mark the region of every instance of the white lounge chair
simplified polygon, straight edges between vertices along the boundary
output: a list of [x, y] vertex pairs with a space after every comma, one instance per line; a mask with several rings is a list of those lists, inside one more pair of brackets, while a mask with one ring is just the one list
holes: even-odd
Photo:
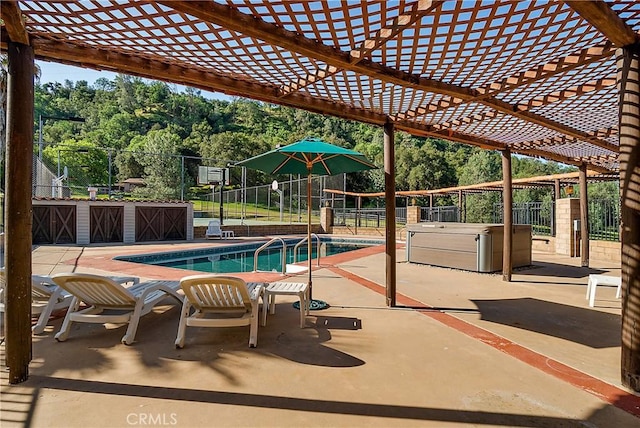
[[[72, 302], [63, 322], [61, 329], [55, 336], [55, 340], [62, 341], [67, 339], [73, 322], [98, 323], [128, 323], [127, 331], [120, 341], [127, 345], [133, 344], [140, 317], [149, 313], [154, 307], [168, 296], [175, 298], [178, 302], [182, 302], [183, 298], [177, 291], [180, 283], [176, 281], [160, 281], [156, 280], [139, 283], [128, 288], [124, 287], [108, 277], [90, 274], [70, 273], [54, 275], [52, 279], [60, 287], [73, 296]], [[88, 304], [88, 308], [79, 310], [81, 302]], [[116, 313], [108, 314], [102, 314], [106, 310]]]
[[220, 226], [220, 221], [218, 220], [211, 220], [208, 224], [207, 230], [205, 235], [207, 239], [219, 238], [222, 239], [223, 237], [223, 233]]
[[[184, 344], [186, 327], [219, 327], [250, 326], [249, 346], [254, 348], [257, 344], [259, 298], [262, 294], [262, 283], [247, 283], [239, 278], [226, 276], [204, 275], [192, 275], [184, 278], [180, 281], [180, 285], [185, 295], [175, 343], [176, 348], [182, 348]], [[192, 306], [196, 310], [190, 315]]]
[[[50, 276], [40, 275], [32, 275], [31, 293], [32, 297], [32, 315], [39, 315], [38, 320], [32, 327], [33, 334], [40, 334], [44, 332], [52, 312], [65, 309], [70, 306], [73, 296], [67, 293], [55, 284]], [[0, 268], [0, 313], [4, 313], [4, 289], [6, 281], [5, 278], [4, 268]], [[138, 277], [109, 277], [119, 283], [124, 284], [129, 282], [138, 283]]]

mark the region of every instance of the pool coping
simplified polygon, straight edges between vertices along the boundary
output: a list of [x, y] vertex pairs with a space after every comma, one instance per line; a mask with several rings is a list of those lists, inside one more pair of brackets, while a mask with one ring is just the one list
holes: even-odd
[[[185, 276], [204, 273], [199, 271], [145, 264], [116, 259], [125, 252], [130, 256], [143, 255], [154, 253], [168, 253], [176, 251], [185, 251], [202, 250], [214, 247], [221, 248], [236, 244], [241, 241], [256, 243], [265, 241], [265, 236], [260, 238], [238, 239], [229, 242], [213, 243], [209, 241], [183, 243], [179, 244], [180, 249], [169, 251], [157, 251], [149, 250], [149, 246], [139, 246], [139, 252], [137, 246], [128, 248], [126, 252], [117, 246], [111, 247], [103, 247], [106, 251], [99, 255], [93, 255], [81, 254], [77, 257], [65, 260], [60, 263], [69, 266], [96, 269], [112, 272], [118, 272], [124, 275], [153, 279], [179, 280]], [[386, 251], [385, 244], [381, 244], [321, 258], [319, 267], [315, 262], [312, 267], [312, 271], [333, 266], [342, 263]], [[258, 282], [270, 282], [303, 275], [307, 275], [306, 270], [302, 272], [286, 274], [269, 272], [252, 272], [234, 273], [232, 274], [247, 281]], [[307, 261], [295, 265], [307, 266]], [[404, 244], [397, 244], [397, 248], [402, 248]], [[344, 237], [333, 237], [339, 239], [344, 239]], [[368, 239], [368, 241], [375, 241], [375, 239]], [[113, 251], [108, 250], [113, 247]]]

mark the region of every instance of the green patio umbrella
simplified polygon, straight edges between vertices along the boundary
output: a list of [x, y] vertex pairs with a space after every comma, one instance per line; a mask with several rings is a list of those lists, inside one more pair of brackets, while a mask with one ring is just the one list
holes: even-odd
[[321, 175], [334, 175], [342, 173], [361, 171], [378, 168], [361, 153], [324, 142], [316, 138], [307, 138], [286, 146], [280, 147], [268, 152], [237, 163], [236, 165], [259, 170], [271, 174], [307, 174], [307, 204], [308, 218], [307, 233], [308, 255], [308, 279], [311, 308], [320, 309], [327, 306], [324, 302], [318, 301], [314, 302], [311, 296], [312, 292], [312, 253], [311, 230], [311, 180], [312, 174]]

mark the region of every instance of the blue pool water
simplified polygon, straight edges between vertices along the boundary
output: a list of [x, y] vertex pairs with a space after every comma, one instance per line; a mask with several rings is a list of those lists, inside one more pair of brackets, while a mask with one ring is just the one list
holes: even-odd
[[[232, 245], [184, 251], [168, 252], [131, 256], [119, 256], [114, 259], [118, 260], [212, 273], [227, 273], [252, 272], [254, 268], [254, 253], [264, 242], [246, 244]], [[320, 247], [321, 257], [345, 252], [376, 245], [381, 245], [383, 241], [373, 240], [334, 238], [322, 238]], [[283, 246], [281, 242], [277, 241], [261, 251], [258, 257], [258, 270], [282, 272], [282, 256]], [[287, 246], [287, 255], [286, 264], [293, 263], [294, 257], [293, 248], [301, 239], [284, 239]], [[299, 246], [296, 262], [307, 261], [307, 242]], [[317, 241], [313, 239], [313, 251], [312, 258], [317, 258]]]

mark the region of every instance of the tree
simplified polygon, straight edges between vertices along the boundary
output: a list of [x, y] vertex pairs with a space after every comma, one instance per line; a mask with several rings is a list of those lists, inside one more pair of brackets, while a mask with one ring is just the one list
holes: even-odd
[[52, 171], [57, 172], [59, 166], [61, 176], [65, 166], [68, 170], [67, 185], [72, 188], [78, 188], [83, 194], [88, 186], [106, 185], [109, 179], [108, 160], [108, 153], [104, 150], [96, 146], [94, 142], [87, 140], [66, 140], [62, 144], [53, 146], [46, 146], [43, 151], [43, 161]]
[[443, 152], [436, 149], [434, 143], [406, 135], [396, 147], [396, 186], [398, 190], [425, 190], [436, 189], [455, 185], [455, 171], [448, 162]]
[[[229, 163], [233, 163], [261, 154], [274, 148], [269, 146], [260, 136], [253, 136], [239, 132], [226, 132], [212, 135], [202, 143], [200, 150], [201, 154], [211, 164], [208, 166], [217, 166], [224, 167]], [[259, 185], [265, 183], [267, 178], [265, 174], [257, 170], [247, 169], [247, 186]], [[239, 168], [232, 168], [230, 172], [232, 176], [232, 182], [239, 183], [241, 173]]]
[[180, 160], [178, 156], [181, 140], [179, 136], [169, 128], [151, 131], [141, 140], [144, 151], [136, 151], [133, 155], [135, 159], [144, 169], [144, 177], [146, 186], [134, 189], [134, 195], [153, 199], [180, 199], [182, 178]]
[[[496, 152], [478, 149], [476, 149], [465, 164], [460, 170], [459, 185], [467, 185], [500, 180], [502, 176], [501, 169], [501, 160], [500, 155]], [[489, 223], [493, 221], [492, 214], [494, 211], [494, 205], [500, 201], [500, 194], [496, 192], [489, 192], [481, 194], [466, 196], [466, 221], [472, 223]]]

